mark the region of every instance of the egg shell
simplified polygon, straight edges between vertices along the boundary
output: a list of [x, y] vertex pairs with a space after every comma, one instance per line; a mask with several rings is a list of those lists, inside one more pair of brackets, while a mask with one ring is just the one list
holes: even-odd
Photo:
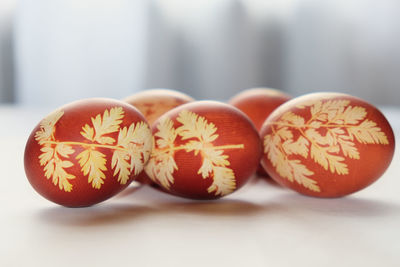
[[151, 179], [170, 193], [179, 196], [195, 199], [216, 199], [232, 193], [244, 185], [255, 171], [260, 159], [262, 147], [257, 131], [246, 115], [239, 110], [227, 104], [214, 101], [196, 101], [178, 107], [166, 113], [155, 122], [152, 127], [153, 135], [155, 139], [153, 151], [145, 170]]
[[394, 154], [395, 142], [393, 131], [388, 121], [377, 108], [361, 99], [346, 94], [336, 93], [314, 93], [290, 100], [274, 111], [262, 126], [261, 137], [264, 147], [264, 153], [261, 161], [264, 168], [273, 179], [282, 185], [308, 196], [323, 197], [341, 197], [358, 191], [373, 183], [383, 174], [390, 164]]
[[168, 111], [178, 106], [194, 101], [193, 98], [181, 92], [175, 90], [167, 89], [149, 89], [137, 93], [130, 96], [122, 100], [136, 107], [144, 116], [148, 122], [150, 126], [162, 115]]
[[[148, 89], [132, 95], [122, 100], [137, 108], [144, 116], [148, 122], [150, 126], [162, 115], [168, 111], [178, 106], [194, 101], [193, 98], [181, 92], [175, 90], [169, 89]], [[143, 170], [138, 176], [136, 180], [137, 181], [143, 184], [151, 185], [157, 187], [151, 180]]]
[[[252, 88], [244, 90], [236, 95], [230, 99], [228, 103], [234, 106], [244, 112], [251, 120], [254, 124], [258, 131], [260, 131], [261, 127], [270, 114], [278, 107], [285, 102], [291, 99], [291, 96], [283, 92], [276, 89], [266, 88]], [[268, 177], [268, 175], [264, 169], [260, 164], [257, 170], [257, 174], [262, 177]]]
[[145, 119], [138, 110], [126, 103], [117, 100], [102, 98], [95, 98], [76, 101], [59, 108], [47, 116], [35, 127], [27, 140], [24, 157], [25, 172], [30, 183], [37, 192], [49, 200], [61, 205], [71, 207], [80, 207], [89, 206], [105, 200], [113, 196], [128, 186], [142, 169], [150, 156], [152, 145], [152, 138], [150, 128]]

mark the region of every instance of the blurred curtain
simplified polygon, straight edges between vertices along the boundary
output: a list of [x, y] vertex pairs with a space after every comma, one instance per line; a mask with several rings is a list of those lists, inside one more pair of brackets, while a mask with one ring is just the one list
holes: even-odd
[[116, 0], [112, 1], [98, 0], [19, 0], [15, 24], [16, 96], [17, 101], [24, 104], [57, 105], [83, 97], [101, 96], [121, 98], [142, 89], [160, 87], [182, 90], [198, 99], [208, 98], [225, 100], [242, 89], [257, 86], [266, 86], [281, 89], [295, 95], [316, 91], [341, 91], [362, 97], [376, 104], [398, 104], [400, 97], [400, 52], [400, 1], [396, 0], [228, 0], [205, 1], [201, 0]]
[[17, 11], [15, 29], [16, 40], [17, 84], [17, 101], [24, 104], [49, 105], [57, 106], [77, 99], [89, 97], [106, 97], [121, 98], [142, 87], [143, 81], [146, 50], [144, 43], [147, 33], [146, 29], [147, 13], [147, 1], [111, 0], [20, 0]]
[[347, 1], [335, 0], [323, 1], [309, 0], [307, 1], [299, 1], [295, 11], [291, 16], [286, 39], [287, 47], [286, 77], [284, 87], [297, 94], [318, 90], [327, 91], [340, 91], [356, 95], [366, 99], [376, 104], [389, 104], [398, 105], [400, 98], [400, 0], [351, 0]]

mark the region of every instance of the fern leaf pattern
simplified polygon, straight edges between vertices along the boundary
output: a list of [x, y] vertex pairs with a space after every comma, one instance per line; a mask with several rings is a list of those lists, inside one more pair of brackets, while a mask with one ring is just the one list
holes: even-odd
[[106, 156], [102, 153], [96, 150], [91, 149], [87, 149], [77, 155], [76, 159], [77, 159], [81, 167], [81, 170], [85, 176], [88, 176], [88, 182], [92, 184], [92, 187], [96, 189], [100, 189], [102, 184], [104, 184], [104, 180], [106, 177], [104, 173], [107, 169], [106, 164]]
[[153, 141], [153, 146], [152, 153], [150, 157], [149, 161], [145, 167], [145, 170], [147, 174], [152, 180], [156, 182], [158, 181], [164, 188], [169, 189], [171, 185], [174, 181], [173, 172], [178, 169], [177, 165], [174, 158], [175, 148], [175, 141], [177, 137], [177, 132], [173, 125], [173, 121], [166, 117], [160, 121], [160, 122], [157, 126], [157, 131], [154, 136], [158, 138], [156, 142]]
[[124, 110], [120, 107], [116, 107], [109, 110], [105, 110], [102, 117], [100, 113], [95, 117], [91, 119], [93, 127], [87, 124], [83, 127], [81, 132], [82, 136], [86, 138], [91, 141], [95, 141], [101, 144], [111, 144], [115, 142], [114, 138], [104, 135], [119, 131], [119, 126], [122, 122], [122, 118], [124, 117]]
[[40, 145], [46, 142], [54, 139], [55, 126], [58, 121], [64, 114], [64, 112], [60, 110], [56, 110], [56, 111], [47, 116], [46, 118], [42, 120], [40, 124], [40, 128], [35, 134], [35, 139]]
[[320, 188], [316, 181], [311, 178], [315, 174], [310, 170], [301, 162], [301, 158], [306, 159], [310, 157], [313, 161], [322, 167], [327, 171], [340, 175], [345, 175], [349, 173], [348, 167], [345, 161], [348, 158], [357, 160], [360, 159], [360, 154], [356, 146], [355, 141], [364, 144], [379, 144], [388, 145], [388, 139], [384, 132], [377, 126], [376, 122], [366, 119], [367, 115], [367, 110], [363, 107], [350, 105], [350, 100], [325, 100], [309, 101], [296, 107], [301, 110], [308, 108], [311, 118], [307, 121], [302, 117], [290, 111], [286, 112], [275, 121], [270, 123], [271, 132], [263, 137], [264, 152], [279, 175], [291, 182], [295, 182], [312, 191], [320, 192]]
[[[184, 150], [188, 153], [194, 153], [194, 155], [201, 155], [202, 161], [201, 165], [197, 172], [203, 179], [210, 178], [214, 180], [207, 190], [210, 193], [223, 196], [233, 192], [236, 188], [236, 183], [234, 171], [230, 168], [229, 156], [224, 154], [225, 149], [243, 149], [245, 145], [241, 144], [218, 146], [214, 146], [212, 142], [218, 139], [217, 128], [214, 123], [208, 121], [206, 118], [188, 110], [183, 110], [178, 115], [176, 120], [180, 125], [175, 129], [174, 122], [167, 117], [162, 119], [157, 126], [157, 130], [155, 134], [156, 140], [154, 148], [149, 161], [145, 168], [146, 172], [152, 180], [161, 184], [164, 188], [169, 189], [174, 182], [174, 178], [173, 173], [179, 169], [174, 158], [174, 153], [179, 150]], [[183, 141], [188, 141], [181, 145], [176, 145], [176, 141], [178, 137]]]
[[72, 162], [67, 160], [71, 154], [75, 152], [71, 146], [63, 144], [53, 144], [55, 141], [54, 135], [57, 122], [63, 116], [64, 112], [57, 110], [41, 121], [39, 128], [40, 128], [35, 134], [35, 140], [42, 146], [40, 150], [42, 152], [39, 156], [39, 162], [40, 166], [44, 166], [44, 173], [46, 178], [48, 179], [52, 178], [52, 183], [56, 186], [58, 185], [59, 189], [67, 192], [71, 192], [73, 187], [69, 180], [75, 179], [74, 175], [67, 172], [65, 169], [73, 166]]
[[115, 150], [112, 159], [112, 168], [115, 168], [114, 177], [118, 172], [118, 181], [122, 184], [126, 184], [132, 171], [135, 175], [139, 174], [144, 168], [144, 162], [147, 162], [151, 152], [152, 136], [149, 128], [146, 123], [140, 121], [139, 123], [131, 125], [120, 130], [117, 143], [118, 146], [124, 148], [123, 150]]
[[[120, 127], [124, 117], [124, 111], [122, 107], [115, 107], [110, 109], [106, 109], [103, 114], [99, 114], [91, 118], [91, 124], [85, 124], [80, 132], [81, 136], [91, 142], [61, 141], [56, 140], [54, 136], [56, 132], [56, 125], [58, 121], [63, 115], [64, 111], [57, 111], [51, 114], [40, 123], [40, 128], [35, 134], [35, 139], [41, 147], [41, 153], [39, 156], [39, 163], [43, 168], [46, 179], [52, 178], [53, 184], [66, 192], [71, 192], [73, 187], [69, 180], [76, 179], [75, 175], [68, 173], [66, 169], [74, 166], [73, 162], [69, 160], [71, 155], [75, 153], [74, 146], [78, 146], [84, 149], [75, 158], [80, 166], [82, 174], [88, 177], [88, 182], [95, 189], [100, 189], [104, 183], [106, 178], [107, 164], [107, 157], [99, 148], [112, 150], [111, 168], [114, 169], [113, 177], [118, 175], [117, 181], [121, 184], [126, 184], [132, 175], [136, 175], [142, 170], [150, 155], [152, 143], [151, 132], [147, 124], [143, 122], [133, 123], [126, 127]], [[118, 136], [117, 140], [109, 135], [118, 132]]]

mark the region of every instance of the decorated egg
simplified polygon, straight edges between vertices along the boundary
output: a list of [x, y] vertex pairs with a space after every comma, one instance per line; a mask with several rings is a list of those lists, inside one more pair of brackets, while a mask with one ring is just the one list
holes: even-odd
[[108, 199], [128, 186], [132, 181], [143, 169], [150, 156], [152, 145], [152, 137], [150, 128], [143, 116], [132, 106], [121, 101], [103, 98], [81, 100], [68, 104], [57, 109], [42, 120], [33, 130], [27, 141], [24, 158], [25, 171], [28, 179], [35, 190], [44, 197], [58, 204], [70, 207], [78, 207], [89, 206]]
[[251, 88], [253, 89], [248, 89], [241, 92], [230, 99], [229, 103], [244, 112], [251, 120], [254, 124], [258, 131], [260, 130], [262, 125], [268, 116], [279, 106], [285, 102], [291, 99], [291, 97], [281, 91], [275, 89], [263, 88]]
[[260, 139], [256, 129], [245, 114], [230, 105], [214, 101], [196, 101], [178, 107], [164, 114], [153, 124], [152, 129], [154, 138], [152, 154], [145, 170], [149, 177], [166, 191], [175, 195], [195, 199], [216, 199], [227, 195], [235, 191], [245, 184], [256, 169], [260, 159], [262, 149]]
[[[194, 99], [187, 95], [181, 92], [175, 90], [167, 89], [147, 89], [149, 90], [142, 91], [132, 95], [122, 100], [136, 107], [144, 116], [148, 122], [151, 127], [155, 120], [168, 111], [180, 105], [194, 101]], [[143, 184], [148, 184], [155, 185], [149, 178], [143, 170], [135, 180]]]
[[[291, 99], [291, 97], [281, 91], [275, 89], [263, 88], [251, 88], [253, 89], [248, 89], [241, 92], [229, 100], [229, 103], [242, 111], [248, 116], [254, 124], [258, 131], [260, 131], [261, 127], [264, 122], [273, 111], [279, 106], [285, 102]], [[256, 172], [263, 177], [267, 177], [268, 175], [260, 164]]]
[[151, 127], [155, 120], [168, 111], [176, 107], [186, 103], [194, 101], [194, 99], [187, 95], [181, 92], [173, 90], [167, 89], [148, 89], [150, 90], [145, 90], [132, 95], [122, 100], [136, 107], [144, 116], [148, 122]]
[[261, 134], [264, 150], [262, 165], [271, 177], [279, 183], [302, 194], [317, 197], [341, 197], [358, 191], [373, 183], [385, 172], [391, 161], [394, 153], [395, 143], [394, 135], [390, 125], [382, 113], [372, 105], [358, 98], [349, 95], [337, 93], [314, 93], [290, 100], [275, 110], [262, 126]]

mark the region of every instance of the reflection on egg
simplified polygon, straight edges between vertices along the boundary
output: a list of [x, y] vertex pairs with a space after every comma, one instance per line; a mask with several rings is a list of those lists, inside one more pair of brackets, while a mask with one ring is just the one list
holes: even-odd
[[394, 135], [390, 125], [382, 113], [372, 105], [358, 98], [349, 95], [336, 93], [314, 93], [290, 100], [274, 111], [262, 126], [261, 137], [264, 148], [264, 154], [262, 158], [262, 165], [268, 173], [275, 181], [304, 195], [320, 197], [341, 197], [363, 189], [375, 181], [385, 172], [393, 157], [395, 145]]
[[258, 133], [254, 126], [247, 117], [241, 111], [226, 104], [214, 101], [197, 101], [180, 106], [166, 113], [153, 124], [152, 129], [155, 140], [153, 150], [149, 161], [145, 168], [146, 172], [152, 180], [164, 188], [164, 190], [172, 194], [193, 199], [213, 199], [222, 197], [235, 191], [245, 184], [250, 177], [255, 171], [261, 157], [261, 145]]
[[132, 106], [121, 101], [103, 98], [79, 100], [59, 108], [43, 119], [33, 130], [26, 144], [24, 159], [25, 171], [29, 181], [36, 191], [49, 200], [64, 206], [73, 207], [89, 206], [105, 200], [116, 194], [129, 185], [132, 181], [143, 169], [150, 155], [152, 146], [152, 137], [150, 128], [142, 115]]

